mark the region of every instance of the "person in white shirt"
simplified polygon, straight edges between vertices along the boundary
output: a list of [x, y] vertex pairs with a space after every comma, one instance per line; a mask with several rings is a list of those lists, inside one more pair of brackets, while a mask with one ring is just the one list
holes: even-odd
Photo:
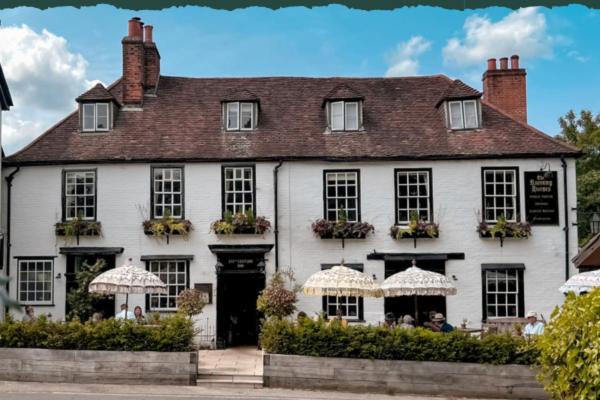
[[121, 312], [115, 315], [115, 319], [120, 320], [126, 319], [129, 320], [135, 320], [135, 316], [133, 312], [129, 311], [128, 310], [128, 306], [125, 304], [121, 304], [120, 309], [121, 307]]
[[542, 321], [538, 321], [538, 315], [536, 311], [531, 311], [527, 313], [526, 318], [528, 322], [525, 326], [523, 333], [526, 337], [530, 337], [539, 335], [543, 334], [544, 330], [544, 325]]

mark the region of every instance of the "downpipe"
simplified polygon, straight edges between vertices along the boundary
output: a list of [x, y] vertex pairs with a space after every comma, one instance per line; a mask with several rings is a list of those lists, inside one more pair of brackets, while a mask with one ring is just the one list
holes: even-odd
[[569, 269], [570, 265], [569, 248], [570, 244], [569, 237], [569, 213], [567, 179], [567, 164], [564, 156], [561, 156], [561, 164], [563, 172], [563, 187], [564, 209], [564, 220], [565, 224], [564, 228], [565, 240], [565, 281], [569, 280]]
[[275, 258], [275, 272], [279, 272], [279, 240], [278, 217], [278, 175], [279, 169], [282, 165], [284, 161], [280, 160], [273, 170], [273, 174], [274, 184], [273, 183], [274, 191], [274, 236]]
[[[5, 177], [7, 184], [7, 196], [6, 227], [6, 232], [5, 236], [6, 240], [6, 250], [5, 259], [4, 263], [6, 267], [6, 277], [10, 280], [10, 264], [11, 242], [11, 197], [12, 185], [15, 175], [20, 171], [20, 166], [17, 166], [15, 170]], [[10, 281], [7, 281], [5, 291], [6, 289], [6, 295], [10, 297]], [[6, 313], [8, 313], [8, 307], [6, 307]]]

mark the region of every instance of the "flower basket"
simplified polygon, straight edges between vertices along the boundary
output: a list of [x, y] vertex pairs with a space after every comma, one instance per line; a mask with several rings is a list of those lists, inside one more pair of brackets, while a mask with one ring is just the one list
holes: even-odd
[[330, 221], [323, 219], [319, 219], [312, 223], [312, 229], [314, 234], [321, 239], [365, 239], [370, 233], [374, 232], [374, 226], [366, 222], [349, 222], [344, 220], [336, 221]]
[[181, 219], [174, 219], [170, 217], [166, 217], [161, 219], [150, 219], [143, 222], [143, 226], [144, 234], [159, 238], [166, 238], [168, 244], [170, 235], [178, 235], [187, 238], [192, 230], [192, 224], [189, 220]]
[[55, 232], [56, 236], [62, 236], [66, 238], [73, 237], [77, 239], [77, 243], [78, 245], [80, 236], [86, 236], [90, 237], [99, 236], [102, 234], [101, 223], [97, 221], [87, 221], [79, 218], [75, 218], [71, 220], [62, 222], [55, 223]]
[[390, 235], [394, 240], [413, 239], [415, 249], [416, 247], [417, 239], [422, 238], [439, 238], [439, 224], [428, 222], [421, 220], [411, 220], [407, 227], [403, 227], [396, 225], [390, 227]]
[[262, 235], [271, 229], [271, 223], [266, 217], [262, 216], [255, 217], [253, 212], [248, 210], [244, 213], [239, 213], [233, 214], [228, 211], [225, 213], [223, 219], [212, 222], [210, 228], [216, 235], [252, 234]]
[[504, 238], [527, 239], [532, 234], [531, 229], [531, 225], [527, 222], [507, 222], [504, 216], [500, 215], [495, 224], [488, 224], [484, 222], [479, 223], [477, 230], [481, 238], [499, 238], [501, 246], [503, 246]]

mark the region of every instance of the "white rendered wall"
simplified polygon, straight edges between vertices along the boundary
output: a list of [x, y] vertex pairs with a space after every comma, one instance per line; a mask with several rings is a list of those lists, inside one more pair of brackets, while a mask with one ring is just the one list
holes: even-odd
[[[448, 320], [455, 325], [465, 318], [477, 324], [482, 318], [481, 263], [525, 263], [525, 310], [534, 309], [548, 317], [552, 308], [562, 302], [563, 296], [556, 290], [565, 280], [562, 168], [559, 159], [504, 160], [327, 163], [323, 162], [285, 162], [279, 171], [279, 219], [280, 269], [292, 267], [300, 284], [323, 263], [362, 263], [367, 274], [375, 274], [380, 284], [384, 278], [384, 261], [365, 259], [371, 252], [440, 253], [465, 253], [465, 260], [451, 260], [446, 263], [446, 274], [457, 278], [458, 295], [447, 298]], [[54, 234], [54, 224], [61, 219], [61, 178], [63, 169], [97, 168], [97, 215], [103, 229], [103, 236], [98, 238], [81, 238], [80, 246], [123, 247], [125, 252], [116, 259], [117, 266], [131, 258], [138, 264], [142, 255], [194, 255], [190, 265], [190, 287], [197, 283], [212, 283], [215, 291], [213, 304], [206, 307], [199, 318], [214, 323], [218, 296], [216, 292], [215, 256], [208, 249], [208, 244], [274, 244], [273, 232], [262, 236], [244, 235], [222, 238], [209, 232], [210, 223], [221, 216], [221, 163], [185, 164], [185, 217], [193, 222], [194, 230], [188, 240], [173, 237], [169, 243], [142, 234], [142, 225], [150, 206], [150, 164], [114, 164], [24, 167], [15, 175], [12, 191], [11, 274], [16, 278], [16, 256], [55, 256], [54, 274], [62, 273], [63, 278], [54, 280], [54, 306], [37, 307], [37, 313], [51, 313], [55, 319], [64, 319], [66, 257], [59, 254], [59, 247], [77, 245], [74, 241], [66, 243]], [[481, 208], [481, 167], [519, 166], [521, 214], [525, 215], [523, 171], [537, 171], [547, 161], [558, 176], [560, 226], [533, 226], [533, 236], [527, 240], [506, 240], [503, 248], [497, 240], [481, 239], [476, 231], [477, 213]], [[363, 240], [347, 240], [343, 249], [340, 240], [320, 240], [313, 235], [310, 224], [323, 216], [323, 169], [360, 169], [362, 220], [375, 225], [376, 233]], [[389, 235], [389, 228], [394, 222], [394, 168], [432, 168], [434, 218], [440, 225], [440, 239], [420, 239], [415, 250], [412, 240], [394, 241]], [[273, 223], [273, 163], [256, 163], [256, 195], [257, 215], [264, 215]], [[364, 315], [367, 322], [378, 323], [383, 317], [383, 299], [365, 299]], [[321, 299], [300, 295], [299, 309], [312, 314], [321, 310]], [[568, 160], [569, 206], [574, 208], [576, 197], [574, 160]], [[570, 257], [578, 251], [576, 227], [570, 226]], [[274, 250], [267, 254], [266, 268], [268, 276], [274, 272]], [[130, 297], [130, 306], [146, 306], [142, 295]], [[11, 287], [11, 296], [16, 297], [16, 281]], [[570, 211], [570, 223], [575, 221], [575, 212]]]

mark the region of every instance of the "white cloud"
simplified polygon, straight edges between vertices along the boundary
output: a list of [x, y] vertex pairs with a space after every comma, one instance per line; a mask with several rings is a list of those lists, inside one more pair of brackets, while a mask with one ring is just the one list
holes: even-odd
[[3, 114], [2, 144], [7, 154], [11, 154], [35, 138], [75, 109], [74, 99], [95, 83], [86, 79], [87, 67], [88, 63], [82, 55], [70, 52], [65, 38], [56, 35], [44, 29], [40, 34], [25, 25], [17, 26], [0, 27], [0, 60], [15, 106]]
[[572, 50], [567, 53], [567, 56], [581, 63], [584, 63], [590, 60], [590, 58], [591, 57], [582, 55], [579, 51], [575, 50]]
[[388, 61], [389, 66], [385, 74], [386, 77], [397, 76], [414, 76], [419, 74], [419, 62], [418, 57], [431, 48], [431, 43], [421, 36], [413, 36], [407, 41], [399, 43], [394, 50], [389, 53], [386, 57]]
[[476, 65], [484, 65], [485, 60], [489, 58], [508, 57], [513, 54], [517, 54], [526, 59], [539, 58], [550, 58], [553, 54], [553, 46], [560, 38], [549, 35], [545, 16], [541, 13], [537, 7], [523, 8], [512, 12], [497, 22], [492, 22], [489, 17], [476, 14], [467, 18], [463, 26], [464, 38], [456, 37], [449, 39], [443, 50], [444, 62], [448, 65], [454, 65], [461, 67]]

